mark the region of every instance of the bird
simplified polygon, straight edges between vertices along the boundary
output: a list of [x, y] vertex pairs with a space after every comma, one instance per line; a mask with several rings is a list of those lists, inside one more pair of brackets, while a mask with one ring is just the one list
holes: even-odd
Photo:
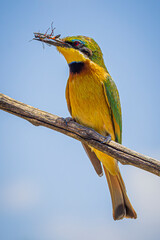
[[[47, 44], [56, 46], [57, 50], [63, 55], [66, 60], [69, 67], [69, 76], [66, 87], [66, 92], [65, 92], [68, 109], [74, 121], [82, 125], [93, 129], [105, 137], [107, 142], [110, 136], [112, 140], [122, 144], [122, 117], [119, 93], [115, 83], [108, 71], [105, 65], [102, 52], [99, 46], [93, 38], [79, 35], [77, 36], [69, 36], [64, 38], [60, 38], [60, 35], [54, 37], [43, 35], [35, 35], [35, 39], [47, 43]], [[82, 142], [82, 144], [98, 175], [102, 177], [104, 171], [108, 184], [110, 192], [112, 204], [113, 220], [119, 220], [125, 218], [137, 219], [137, 215], [127, 195], [126, 188], [119, 169], [118, 162], [116, 159]]]

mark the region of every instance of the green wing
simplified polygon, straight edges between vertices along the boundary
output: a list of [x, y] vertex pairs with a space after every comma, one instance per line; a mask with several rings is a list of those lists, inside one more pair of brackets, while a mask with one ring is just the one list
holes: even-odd
[[122, 121], [121, 108], [119, 94], [116, 86], [110, 75], [108, 75], [104, 82], [104, 88], [106, 99], [109, 105], [111, 111], [111, 115], [114, 127], [115, 133], [115, 140], [120, 143], [122, 142]]

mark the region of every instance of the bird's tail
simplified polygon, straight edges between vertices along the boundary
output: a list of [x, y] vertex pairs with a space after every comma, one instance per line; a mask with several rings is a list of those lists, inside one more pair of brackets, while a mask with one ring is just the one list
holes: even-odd
[[115, 175], [113, 175], [103, 166], [108, 183], [112, 201], [113, 211], [113, 216], [114, 220], [117, 220], [125, 218], [137, 218], [137, 215], [131, 204], [127, 195], [126, 190], [120, 171]]

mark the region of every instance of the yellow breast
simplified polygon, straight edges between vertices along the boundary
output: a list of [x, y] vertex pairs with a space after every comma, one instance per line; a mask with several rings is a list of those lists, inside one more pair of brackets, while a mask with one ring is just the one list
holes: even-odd
[[110, 111], [106, 101], [102, 84], [103, 79], [105, 79], [107, 74], [105, 70], [92, 62], [88, 59], [85, 63], [85, 66], [82, 72], [78, 74], [70, 74], [68, 85], [69, 98], [72, 112], [72, 117], [78, 122], [86, 126], [90, 127], [94, 129], [98, 132], [105, 135], [109, 132], [114, 139], [114, 133], [113, 126], [110, 114]]

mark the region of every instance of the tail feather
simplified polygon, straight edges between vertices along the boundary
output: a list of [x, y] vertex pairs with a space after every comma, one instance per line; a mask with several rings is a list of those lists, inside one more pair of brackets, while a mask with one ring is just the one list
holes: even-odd
[[111, 195], [113, 210], [113, 216], [114, 220], [117, 220], [125, 218], [137, 218], [137, 215], [131, 204], [127, 195], [125, 186], [121, 175], [119, 170], [117, 175], [112, 175], [103, 165], [105, 173], [108, 182], [109, 188]]

